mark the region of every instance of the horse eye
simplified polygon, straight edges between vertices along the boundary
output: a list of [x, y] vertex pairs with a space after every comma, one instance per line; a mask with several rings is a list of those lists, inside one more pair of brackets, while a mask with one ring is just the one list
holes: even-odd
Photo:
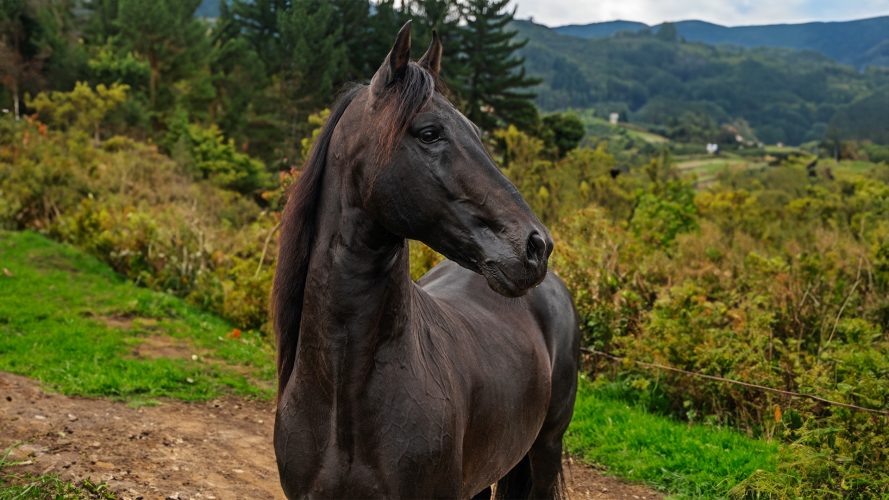
[[430, 144], [440, 140], [440, 132], [436, 129], [431, 127], [421, 130], [418, 137], [422, 143]]

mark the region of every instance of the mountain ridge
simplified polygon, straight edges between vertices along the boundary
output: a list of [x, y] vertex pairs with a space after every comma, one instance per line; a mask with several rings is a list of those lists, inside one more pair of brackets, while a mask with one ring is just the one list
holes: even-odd
[[[538, 106], [543, 110], [590, 109], [601, 119], [618, 112], [620, 120], [646, 124], [656, 133], [686, 142], [713, 137], [721, 128], [739, 130], [751, 128], [760, 140], [767, 143], [799, 144], [861, 127], [850, 127], [857, 121], [867, 121], [862, 139], [886, 141], [885, 131], [889, 130], [889, 103], [879, 95], [889, 92], [889, 67], [872, 67], [862, 71], [813, 50], [766, 47], [749, 48], [687, 41], [674, 32], [642, 31], [588, 39], [561, 34], [547, 27], [527, 21], [515, 21], [511, 26], [519, 38], [529, 40], [520, 50], [528, 74], [542, 80], [536, 88]], [[851, 108], [856, 101], [864, 104]]]
[[[816, 51], [842, 63], [852, 65], [860, 69], [870, 66], [889, 67], [889, 15], [846, 21], [815, 21], [803, 23], [786, 23], [759, 25], [727, 26], [700, 20], [686, 20], [668, 23], [676, 28], [678, 35], [687, 41], [704, 43], [712, 45], [735, 45], [743, 47], [769, 47]], [[554, 33], [588, 39], [609, 37], [624, 33], [633, 33], [648, 30], [657, 31], [667, 22], [652, 26], [632, 21], [619, 20], [596, 23], [563, 25], [550, 28]]]

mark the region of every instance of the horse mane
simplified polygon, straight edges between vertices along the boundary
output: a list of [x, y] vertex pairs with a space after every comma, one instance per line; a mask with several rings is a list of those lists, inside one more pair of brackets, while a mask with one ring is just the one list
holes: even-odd
[[[335, 104], [311, 151], [298, 180], [292, 187], [283, 213], [277, 262], [271, 297], [271, 309], [276, 338], [278, 391], [279, 397], [295, 365], [302, 312], [310, 255], [315, 239], [317, 214], [330, 142], [337, 124], [350, 104], [366, 85], [356, 85], [345, 90]], [[378, 162], [386, 161], [415, 114], [428, 102], [436, 88], [434, 77], [412, 61], [402, 74], [384, 90], [384, 94], [376, 97], [379, 104], [377, 120], [379, 137], [378, 147], [373, 159]]]
[[310, 253], [314, 243], [316, 220], [326, 159], [331, 138], [339, 120], [362, 87], [355, 86], [346, 90], [337, 101], [311, 150], [297, 182], [292, 186], [282, 216], [280, 241], [271, 297], [271, 308], [276, 338], [277, 359], [278, 393], [282, 391], [294, 366]]

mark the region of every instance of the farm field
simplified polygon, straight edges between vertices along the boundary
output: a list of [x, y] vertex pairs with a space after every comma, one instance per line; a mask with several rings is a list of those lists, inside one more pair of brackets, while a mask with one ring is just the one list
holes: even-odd
[[682, 175], [694, 178], [696, 187], [705, 188], [711, 185], [716, 181], [719, 174], [726, 171], [741, 172], [746, 170], [761, 169], [768, 165], [760, 159], [754, 159], [731, 155], [722, 155], [720, 156], [680, 156], [676, 158], [675, 166]]

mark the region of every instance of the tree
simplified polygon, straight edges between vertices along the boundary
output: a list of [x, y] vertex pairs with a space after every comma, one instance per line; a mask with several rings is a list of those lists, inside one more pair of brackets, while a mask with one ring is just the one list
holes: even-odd
[[467, 74], [461, 86], [467, 116], [484, 129], [491, 129], [499, 125], [512, 123], [527, 129], [536, 125], [537, 113], [532, 101], [536, 95], [529, 88], [539, 84], [540, 80], [526, 76], [523, 65], [524, 59], [516, 54], [517, 50], [524, 46], [528, 41], [514, 42], [516, 32], [506, 28], [513, 21], [515, 10], [506, 10], [510, 0], [467, 0], [463, 10], [465, 29], [461, 51], [466, 54]]
[[285, 64], [284, 55], [281, 49], [281, 37], [279, 19], [283, 14], [291, 9], [292, 0], [233, 0], [230, 4], [226, 2], [221, 3], [218, 36], [226, 41], [237, 38], [245, 39], [263, 63], [268, 74], [275, 74], [281, 71]]
[[[308, 114], [324, 107], [333, 96], [337, 83], [343, 81], [347, 65], [346, 50], [333, 4], [323, 0], [295, 0], [289, 10], [279, 14], [279, 27], [282, 51], [286, 64], [282, 74], [282, 81], [284, 85], [292, 138], [290, 144], [296, 145], [297, 138], [308, 130], [303, 130]], [[294, 149], [289, 157], [295, 157]]]
[[462, 19], [461, 4], [456, 0], [414, 0], [403, 5], [408, 17], [415, 19], [414, 28], [415, 48], [424, 52], [432, 39], [432, 31], [436, 30], [442, 42], [443, 50], [446, 55], [442, 60], [441, 77], [455, 100], [460, 101], [465, 91], [463, 82], [467, 80], [468, 75], [466, 63], [466, 55], [462, 50], [464, 42], [464, 27], [460, 24]]
[[84, 37], [86, 42], [90, 45], [102, 45], [107, 43], [121, 32], [117, 22], [120, 0], [83, 0], [83, 5], [87, 12]]
[[583, 124], [579, 118], [573, 113], [553, 113], [542, 118], [543, 132], [543, 138], [549, 148], [556, 148], [559, 158], [563, 158], [569, 151], [577, 147], [579, 143], [585, 134], [585, 129]]
[[379, 0], [375, 5], [373, 12], [369, 19], [370, 37], [368, 44], [364, 51], [367, 55], [370, 71], [366, 74], [361, 76], [360, 80], [369, 79], [386, 56], [391, 47], [395, 35], [403, 24], [408, 20], [408, 15], [405, 10], [397, 8], [394, 0]]
[[85, 63], [85, 55], [74, 39], [73, 15], [71, 1], [59, 0], [52, 2], [45, 0], [3, 0], [0, 4], [0, 83], [9, 90], [16, 119], [21, 115], [21, 100], [26, 91], [35, 92], [41, 89], [47, 82], [58, 88], [69, 86], [79, 77]]
[[669, 22], [665, 22], [657, 29], [656, 37], [661, 40], [667, 42], [677, 42], [679, 38], [677, 29], [674, 24]]
[[328, 0], [334, 9], [335, 25], [342, 36], [342, 43], [345, 47], [343, 71], [340, 76], [340, 80], [333, 82], [336, 88], [349, 81], [359, 81], [367, 78], [374, 73], [377, 67], [382, 60], [382, 55], [379, 59], [369, 57], [367, 46], [374, 35], [369, 24], [370, 12], [370, 5], [368, 0]]
[[209, 48], [206, 27], [193, 16], [201, 0], [119, 0], [116, 24], [126, 45], [148, 61], [150, 70], [149, 87], [149, 102], [156, 111], [172, 104], [170, 90], [171, 85], [164, 85], [164, 101], [159, 103], [159, 94], [161, 90], [161, 82], [170, 84], [193, 75], [207, 57]]
[[110, 88], [100, 83], [94, 90], [87, 84], [79, 81], [71, 92], [52, 91], [48, 93], [42, 92], [33, 98], [27, 101], [28, 106], [34, 109], [40, 118], [48, 123], [62, 127], [73, 128], [93, 135], [94, 140], [98, 142], [100, 138], [100, 127], [107, 114], [126, 100], [129, 87], [125, 84], [113, 84]]

